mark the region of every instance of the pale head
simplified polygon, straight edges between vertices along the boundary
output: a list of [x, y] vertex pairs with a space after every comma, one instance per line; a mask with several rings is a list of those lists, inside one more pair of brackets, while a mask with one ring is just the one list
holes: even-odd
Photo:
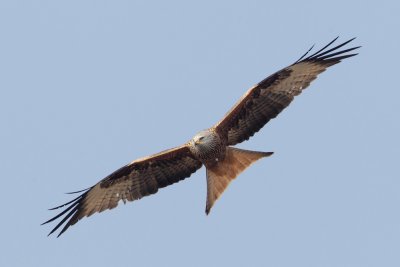
[[212, 132], [208, 129], [207, 129], [199, 132], [192, 138], [191, 143], [194, 146], [199, 146], [203, 145], [208, 146], [206, 145], [214, 141], [215, 137], [213, 132]]
[[217, 135], [213, 129], [207, 129], [201, 131], [195, 135], [189, 143], [190, 143], [190, 148], [193, 153], [198, 157], [201, 159], [206, 159], [218, 156], [221, 150], [221, 144], [219, 136]]

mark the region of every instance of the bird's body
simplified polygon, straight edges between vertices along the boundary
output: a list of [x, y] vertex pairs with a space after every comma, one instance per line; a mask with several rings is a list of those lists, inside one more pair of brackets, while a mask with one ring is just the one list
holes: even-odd
[[360, 47], [355, 47], [338, 51], [338, 49], [349, 43], [352, 39], [333, 48], [327, 49], [337, 38], [315, 53], [305, 58], [311, 49], [293, 64], [273, 74], [251, 88], [244, 95], [222, 120], [210, 128], [199, 132], [188, 142], [181, 146], [164, 151], [150, 156], [135, 160], [117, 170], [86, 190], [79, 192], [83, 193], [73, 200], [52, 209], [56, 209], [67, 206], [64, 211], [44, 223], [48, 223], [64, 216], [50, 233], [50, 235], [66, 222], [58, 236], [84, 217], [116, 207], [119, 201], [132, 201], [156, 193], [159, 189], [180, 181], [188, 177], [204, 165], [207, 173], [207, 194], [206, 213], [208, 214], [215, 202], [224, 191], [232, 180], [253, 163], [259, 159], [270, 156], [273, 152], [262, 152], [239, 149], [232, 146], [249, 139], [270, 120], [276, 117], [299, 94], [324, 70], [346, 58], [357, 54], [345, 54]]
[[214, 203], [223, 192], [232, 180], [235, 178], [251, 164], [260, 158], [272, 155], [272, 152], [257, 152], [234, 148], [227, 146], [225, 139], [222, 139], [220, 134], [218, 134], [218, 128], [214, 127], [204, 130], [195, 135], [188, 144], [190, 150], [196, 159], [197, 159], [206, 167], [207, 173], [207, 190], [206, 213], [208, 214]]

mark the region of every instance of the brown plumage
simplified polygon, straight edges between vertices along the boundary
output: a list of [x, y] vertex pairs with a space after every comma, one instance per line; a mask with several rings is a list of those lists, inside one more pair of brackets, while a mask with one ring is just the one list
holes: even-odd
[[92, 187], [75, 193], [82, 193], [76, 199], [52, 209], [56, 209], [68, 206], [62, 212], [44, 223], [45, 224], [64, 216], [49, 234], [51, 234], [64, 225], [58, 236], [84, 217], [116, 207], [119, 201], [132, 201], [156, 193], [159, 189], [180, 181], [188, 177], [204, 165], [207, 171], [207, 196], [206, 213], [208, 214], [213, 205], [232, 180], [258, 159], [272, 155], [272, 152], [261, 152], [251, 151], [229, 147], [249, 139], [270, 120], [276, 117], [283, 109], [289, 105], [296, 95], [300, 94], [321, 72], [344, 59], [356, 55], [347, 53], [360, 47], [354, 47], [342, 50], [338, 50], [353, 40], [352, 39], [330, 49], [329, 47], [337, 38], [315, 53], [307, 57], [311, 49], [293, 64], [271, 75], [250, 89], [246, 93], [226, 115], [223, 119], [214, 126], [197, 134], [187, 143], [182, 146], [164, 151], [160, 153], [131, 162], [103, 179]]
[[214, 165], [207, 168], [207, 193], [206, 210], [206, 214], [209, 214], [210, 211], [215, 202], [224, 191], [232, 180], [253, 163], [258, 160], [264, 157], [267, 157], [273, 154], [273, 152], [262, 152], [245, 150], [232, 147], [227, 147], [224, 159], [218, 162]]

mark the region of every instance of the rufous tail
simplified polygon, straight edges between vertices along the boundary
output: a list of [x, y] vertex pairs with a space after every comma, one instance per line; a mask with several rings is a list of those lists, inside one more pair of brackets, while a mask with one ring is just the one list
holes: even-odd
[[273, 154], [273, 152], [260, 152], [240, 149], [231, 147], [227, 147], [225, 156], [224, 160], [218, 162], [214, 166], [207, 168], [207, 189], [206, 214], [208, 215], [211, 209], [215, 202], [225, 190], [231, 181], [239, 175], [243, 171], [253, 163], [259, 159], [265, 157], [267, 157]]

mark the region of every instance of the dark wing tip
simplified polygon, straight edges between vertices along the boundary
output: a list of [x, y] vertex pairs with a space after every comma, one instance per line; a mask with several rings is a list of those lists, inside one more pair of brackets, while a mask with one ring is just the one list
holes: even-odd
[[64, 193], [67, 194], [75, 194], [80, 193], [85, 191], [89, 191], [87, 190], [91, 189], [91, 187], [88, 188], [76, 191]]
[[338, 50], [341, 48], [356, 39], [356, 37], [350, 39], [334, 47], [330, 48], [330, 46], [340, 37], [337, 37], [334, 39], [322, 48], [314, 53], [308, 56], [309, 57], [304, 57], [310, 52], [310, 48], [299, 60], [297, 60], [294, 64], [302, 62], [313, 61], [317, 61], [321, 62], [321, 61], [333, 64], [337, 63], [346, 58], [352, 57], [358, 54], [359, 53], [345, 54], [347, 53], [354, 50], [359, 49], [361, 46], [352, 47], [347, 49], [342, 50]]
[[68, 220], [68, 221], [64, 226], [60, 232], [57, 237], [58, 237], [62, 234], [72, 225], [76, 222], [76, 215], [78, 211], [81, 206], [82, 200], [86, 195], [87, 193], [91, 188], [89, 188], [84, 190], [78, 191], [76, 192], [85, 192], [76, 198], [66, 203], [56, 207], [50, 209], [48, 210], [53, 210], [61, 208], [67, 206], [64, 210], [55, 216], [46, 221], [41, 224], [42, 225], [52, 222], [63, 216], [65, 217], [52, 229], [48, 235], [49, 236], [55, 232], [58, 229]]
[[296, 63], [300, 61], [307, 55], [308, 55], [309, 52], [314, 48], [315, 44], [313, 44], [299, 59], [294, 63]]

